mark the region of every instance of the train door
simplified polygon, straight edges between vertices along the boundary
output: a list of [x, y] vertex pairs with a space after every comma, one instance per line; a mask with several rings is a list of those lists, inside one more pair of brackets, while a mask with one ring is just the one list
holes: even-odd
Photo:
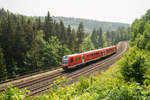
[[82, 54], [82, 63], [84, 63], [84, 56]]
[[74, 63], [73, 56], [70, 61], [70, 62], [71, 67]]
[[107, 55], [106, 54], [105, 50], [103, 50], [103, 56]]

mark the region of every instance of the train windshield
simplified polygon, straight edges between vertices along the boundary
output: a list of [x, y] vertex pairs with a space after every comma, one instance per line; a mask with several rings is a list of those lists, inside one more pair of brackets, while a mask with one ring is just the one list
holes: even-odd
[[68, 56], [63, 56], [63, 64], [66, 65], [68, 64]]

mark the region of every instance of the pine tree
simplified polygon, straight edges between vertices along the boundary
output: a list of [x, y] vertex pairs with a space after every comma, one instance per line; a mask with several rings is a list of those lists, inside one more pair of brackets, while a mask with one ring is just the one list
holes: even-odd
[[28, 66], [27, 70], [30, 71], [30, 70], [33, 71], [37, 70], [41, 67], [42, 63], [41, 61], [40, 63], [40, 54], [41, 46], [40, 48], [41, 42], [41, 40], [39, 39], [43, 38], [43, 35], [40, 30], [38, 34], [36, 27], [35, 26], [34, 24], [33, 30], [34, 32], [32, 34], [32, 39], [30, 51], [29, 49], [26, 55], [25, 61], [27, 68]]
[[2, 49], [0, 47], [0, 81], [3, 81], [7, 79], [7, 73], [6, 66], [4, 58]]
[[99, 37], [98, 42], [99, 46], [97, 47], [103, 47], [104, 46], [104, 42], [102, 34], [102, 28], [99, 28], [98, 35], [99, 33]]
[[60, 41], [60, 33], [61, 35], [60, 30], [60, 26], [57, 22], [55, 25], [55, 34]]
[[17, 63], [17, 65], [19, 69], [19, 73], [21, 73], [25, 71], [22, 69], [25, 69], [21, 67], [24, 66], [24, 60], [27, 50], [28, 45], [26, 39], [26, 35], [23, 28], [22, 24], [18, 22], [17, 25], [16, 30], [18, 30], [14, 33], [16, 33], [15, 36], [15, 48], [14, 49], [15, 53], [14, 57]]
[[66, 31], [63, 21], [61, 19], [60, 24], [60, 30], [59, 39], [62, 43], [62, 45], [66, 44], [67, 37], [66, 32]]
[[76, 33], [75, 29], [72, 29], [71, 36], [69, 40], [69, 44], [71, 48], [72, 53], [75, 53], [75, 46], [77, 41], [76, 40]]
[[17, 69], [16, 62], [14, 58], [15, 52], [14, 50], [15, 46], [15, 33], [16, 29], [15, 31], [16, 24], [15, 26], [14, 22], [12, 18], [12, 15], [8, 12], [7, 18], [3, 18], [1, 25], [2, 29], [1, 32], [2, 33], [1, 38], [2, 43], [1, 41], [1, 47], [3, 50], [4, 55], [6, 63], [6, 65], [9, 76], [15, 76], [16, 74]]
[[46, 17], [45, 16], [44, 26], [43, 31], [44, 29], [45, 37], [44, 38], [47, 42], [49, 39], [52, 35], [53, 34], [52, 31], [53, 27], [52, 29], [53, 25], [53, 21], [50, 15], [49, 10], [48, 13]]
[[83, 41], [84, 35], [85, 35], [84, 30], [83, 23], [80, 23], [78, 27], [77, 34], [77, 46], [76, 44], [77, 48], [76, 46], [78, 52], [81, 52], [82, 48], [81, 45]]
[[93, 43], [95, 48], [97, 48], [97, 37], [98, 37], [96, 29], [94, 27], [92, 34], [91, 39]]
[[41, 30], [42, 28], [41, 18], [40, 17], [36, 20], [37, 26], [37, 30]]
[[71, 41], [72, 35], [71, 37], [72, 33], [71, 35], [71, 29], [70, 25], [68, 25], [67, 29], [67, 33], [66, 31], [67, 35], [66, 33], [67, 37], [66, 40], [67, 38], [66, 42], [69, 48], [72, 44], [72, 39]]

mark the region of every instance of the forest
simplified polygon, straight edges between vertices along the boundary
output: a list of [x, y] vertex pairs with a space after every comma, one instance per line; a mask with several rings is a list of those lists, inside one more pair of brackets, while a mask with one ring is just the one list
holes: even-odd
[[84, 27], [83, 22], [80, 22], [78, 26], [77, 30], [71, 27], [71, 25], [65, 26], [63, 21], [62, 20], [58, 21], [54, 20], [51, 16], [49, 11], [42, 22], [41, 17], [37, 17], [25, 16], [18, 14], [14, 14], [2, 8], [0, 10], [0, 67], [0, 81], [4, 81], [4, 80], [8, 79], [35, 72], [52, 68], [59, 66], [61, 63], [61, 56], [66, 55], [96, 49], [112, 45], [114, 45], [120, 41], [125, 40], [129, 40], [130, 28], [128, 27], [123, 27], [121, 26], [116, 29], [111, 31], [109, 30], [105, 32], [103, 28], [99, 26], [99, 29], [94, 28], [92, 33], [88, 34], [85, 32], [85, 28]]
[[[118, 27], [123, 27], [127, 28], [131, 26], [130, 25], [125, 23], [113, 22], [108, 22], [102, 21], [92, 20], [79, 18], [65, 17], [58, 17], [52, 16], [54, 20], [56, 20], [58, 23], [60, 19], [61, 20], [63, 21], [65, 26], [70, 25], [71, 25], [71, 27], [75, 28], [76, 30], [80, 22], [82, 22], [84, 26], [86, 32], [92, 32], [93, 29], [96, 28], [94, 29], [99, 29], [100, 27], [102, 28], [104, 32], [109, 31], [117, 30]], [[44, 20], [44, 17], [43, 18]]]

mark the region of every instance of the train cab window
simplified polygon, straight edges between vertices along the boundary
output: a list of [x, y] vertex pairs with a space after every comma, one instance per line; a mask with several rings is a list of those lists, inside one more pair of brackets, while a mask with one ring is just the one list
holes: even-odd
[[67, 65], [68, 63], [68, 56], [63, 56], [63, 61], [62, 61], [64, 65]]
[[71, 58], [71, 63], [73, 63], [73, 58]]
[[87, 57], [88, 59], [88, 54]]
[[93, 54], [92, 55], [93, 57]]

